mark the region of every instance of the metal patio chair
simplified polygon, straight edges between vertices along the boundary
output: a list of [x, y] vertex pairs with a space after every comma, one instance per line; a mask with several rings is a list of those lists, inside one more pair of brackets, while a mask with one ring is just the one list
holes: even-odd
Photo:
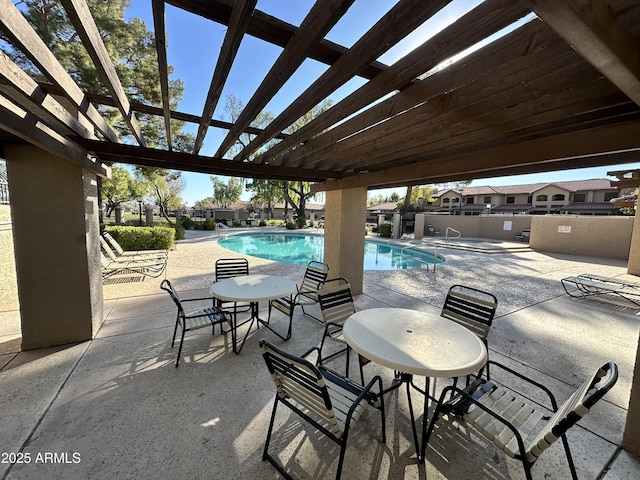
[[[488, 348], [488, 340], [487, 340], [496, 311], [498, 303], [496, 296], [488, 292], [461, 285], [453, 285], [449, 289], [443, 306], [441, 312], [441, 316], [450, 320], [454, 321], [470, 330], [479, 336]], [[489, 377], [489, 373], [487, 369], [487, 377]], [[482, 371], [477, 375], [480, 376]]]
[[[222, 259], [218, 259], [215, 263], [215, 281], [217, 282], [221, 280], [245, 275], [249, 275], [249, 267], [248, 260], [244, 258], [224, 258]], [[223, 301], [218, 299], [215, 302], [218, 307], [222, 309], [232, 308], [234, 317], [239, 313], [247, 312], [251, 310], [251, 306], [247, 303], [243, 303]]]
[[587, 380], [558, 408], [555, 397], [545, 386], [499, 363], [491, 362], [493, 366], [505, 371], [514, 376], [519, 384], [525, 383], [540, 389], [548, 395], [551, 408], [551, 415], [539, 405], [527, 401], [523, 394], [484, 378], [478, 379], [462, 390], [450, 385], [444, 388], [423, 441], [422, 452], [423, 459], [427, 444], [437, 422], [446, 416], [451, 420], [469, 425], [482, 434], [511, 457], [522, 462], [527, 480], [532, 478], [531, 468], [544, 451], [561, 437], [572, 478], [577, 480], [577, 474], [565, 433], [590, 411], [591, 407], [603, 397], [616, 383], [618, 375], [617, 365], [613, 361], [603, 365]]
[[326, 279], [329, 268], [327, 264], [315, 261], [308, 262], [301, 284], [297, 286], [297, 294], [270, 301], [269, 307], [269, 320], [271, 316], [271, 309], [274, 308], [280, 311], [289, 317], [289, 325], [285, 340], [291, 339], [292, 321], [295, 307], [300, 306], [304, 314], [322, 323], [322, 319], [317, 318], [305, 311], [305, 306], [313, 305], [318, 303], [318, 298], [317, 291], [319, 287]]
[[[282, 403], [340, 446], [340, 452], [336, 475], [337, 480], [341, 477], [347, 442], [351, 429], [368, 406], [378, 409], [381, 415], [382, 443], [386, 443], [385, 417], [381, 378], [377, 375], [364, 387], [335, 372], [283, 351], [263, 339], [259, 343], [259, 347], [276, 388], [276, 394], [270, 422], [264, 447], [262, 461], [268, 460], [286, 479], [291, 479], [285, 468], [268, 450], [273, 430], [274, 422], [278, 405]], [[372, 391], [376, 384], [378, 392]]]
[[[348, 280], [342, 277], [328, 280], [321, 284], [317, 292], [318, 298], [323, 320], [325, 326], [321, 343], [317, 350], [318, 352], [317, 364], [321, 365], [343, 353], [346, 353], [346, 362], [345, 375], [348, 376], [349, 370], [349, 366], [350, 348], [343, 335], [343, 326], [347, 319], [356, 311], [351, 289]], [[323, 356], [326, 340], [344, 347]]]
[[233, 334], [231, 318], [230, 314], [215, 306], [197, 310], [185, 311], [182, 303], [198, 301], [210, 301], [212, 297], [199, 298], [181, 299], [177, 292], [171, 284], [169, 280], [165, 279], [160, 283], [160, 288], [169, 294], [177, 307], [177, 314], [171, 346], [173, 349], [179, 327], [181, 330], [180, 342], [177, 354], [176, 363], [176, 369], [179, 365], [185, 333], [189, 331], [212, 326], [212, 335], [215, 334], [215, 325], [220, 325], [221, 334], [229, 333], [223, 329], [223, 324], [226, 322]]

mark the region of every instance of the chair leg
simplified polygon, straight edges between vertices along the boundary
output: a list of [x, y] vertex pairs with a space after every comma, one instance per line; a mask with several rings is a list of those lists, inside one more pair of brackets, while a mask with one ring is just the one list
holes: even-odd
[[183, 326], [182, 331], [181, 338], [180, 342], [177, 356], [176, 363], [175, 367], [177, 368], [179, 365], [180, 360], [181, 358], [181, 354], [183, 343], [184, 338], [186, 330]]
[[572, 456], [567, 439], [566, 434], [562, 434], [562, 440], [564, 447], [571, 474], [573, 480], [578, 480], [577, 471], [576, 473], [575, 467]]
[[175, 339], [179, 322], [180, 317], [178, 312], [177, 320], [176, 318], [176, 323], [174, 329], [173, 337], [171, 345], [171, 348], [173, 348], [175, 343]]
[[274, 422], [278, 404], [278, 399], [276, 395], [273, 407], [271, 417], [264, 448], [263, 453], [262, 459], [263, 461], [267, 460], [268, 456], [268, 449], [272, 433]]

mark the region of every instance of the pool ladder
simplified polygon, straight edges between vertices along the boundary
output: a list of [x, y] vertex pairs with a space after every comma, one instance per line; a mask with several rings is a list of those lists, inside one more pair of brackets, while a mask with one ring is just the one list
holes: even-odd
[[[450, 238], [454, 239], [458, 239], [461, 238], [461, 232], [451, 227], [447, 227], [446, 229], [445, 236], [445, 240], [448, 244]], [[450, 237], [450, 232], [451, 232], [458, 235], [452, 236]]]

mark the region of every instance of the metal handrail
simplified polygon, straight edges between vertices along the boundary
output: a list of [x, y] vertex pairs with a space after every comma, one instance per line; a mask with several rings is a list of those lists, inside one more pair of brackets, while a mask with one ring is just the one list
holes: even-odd
[[445, 236], [445, 240], [448, 244], [449, 238], [449, 231], [454, 232], [458, 235], [454, 237], [451, 237], [455, 239], [460, 238], [461, 238], [461, 232], [451, 227], [447, 227], [446, 229]]

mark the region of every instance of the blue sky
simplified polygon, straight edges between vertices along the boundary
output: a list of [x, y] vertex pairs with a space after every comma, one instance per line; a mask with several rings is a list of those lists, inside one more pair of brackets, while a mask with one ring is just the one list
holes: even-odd
[[[184, 95], [178, 106], [179, 111], [201, 116], [213, 70], [227, 28], [166, 4], [166, 23], [168, 42], [168, 61], [174, 68], [173, 78], [181, 78], [185, 87]], [[226, 96], [232, 94], [246, 105], [282, 49], [251, 37], [244, 38], [213, 118], [229, 121], [224, 110]], [[356, 0], [347, 13], [327, 35], [328, 39], [345, 46], [349, 47], [397, 2], [393, 0]], [[378, 59], [387, 64], [393, 63], [456, 19], [462, 11], [468, 11], [482, 0], [456, 0], [400, 43]], [[620, 165], [600, 168], [582, 169], [551, 173], [478, 180], [471, 185], [498, 185], [601, 178], [606, 178], [606, 171], [640, 168], [638, 165]], [[283, 108], [305, 90], [328, 66], [308, 59], [264, 109], [277, 116]], [[313, 5], [313, 0], [258, 0], [257, 9], [298, 26]], [[186, 188], [182, 196], [188, 206], [213, 194], [209, 175], [185, 172]], [[150, 1], [133, 0], [126, 16], [142, 18], [149, 30], [153, 29]], [[213, 155], [226, 134], [225, 130], [210, 128], [201, 151], [201, 155]], [[334, 92], [329, 98], [336, 103], [362, 84], [363, 80], [350, 82]], [[373, 195], [386, 195], [393, 191], [404, 194], [405, 188], [374, 190]], [[189, 124], [184, 130], [196, 135], [198, 126]], [[249, 200], [249, 194], [244, 193], [242, 198]]]

